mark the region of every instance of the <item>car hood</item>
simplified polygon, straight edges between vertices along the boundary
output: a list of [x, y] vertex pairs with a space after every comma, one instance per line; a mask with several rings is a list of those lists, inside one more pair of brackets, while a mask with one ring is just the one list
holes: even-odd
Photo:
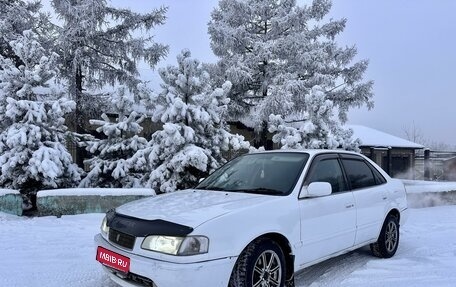
[[200, 190], [184, 190], [139, 200], [131, 202], [116, 208], [116, 212], [122, 214], [133, 217], [149, 220], [154, 220], [159, 219], [195, 228], [205, 222], [212, 219], [235, 211], [271, 200], [277, 197], [275, 196], [260, 195], [254, 194]]

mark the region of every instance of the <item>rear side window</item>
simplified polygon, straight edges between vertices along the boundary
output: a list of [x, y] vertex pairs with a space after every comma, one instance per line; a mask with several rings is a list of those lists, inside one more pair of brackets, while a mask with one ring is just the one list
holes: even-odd
[[387, 182], [386, 180], [377, 169], [370, 164], [369, 165], [369, 166], [374, 174], [376, 181], [376, 182], [378, 185], [383, 184]]
[[345, 168], [346, 174], [350, 183], [352, 189], [357, 189], [364, 188], [376, 185], [376, 181], [373, 173], [371, 169], [365, 162], [361, 160], [349, 159], [342, 159], [343, 164]]

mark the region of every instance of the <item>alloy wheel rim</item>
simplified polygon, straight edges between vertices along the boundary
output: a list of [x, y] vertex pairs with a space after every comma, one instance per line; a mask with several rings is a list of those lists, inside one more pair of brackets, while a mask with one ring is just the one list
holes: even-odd
[[386, 242], [386, 248], [388, 252], [391, 252], [395, 250], [397, 244], [398, 238], [398, 232], [397, 225], [393, 222], [389, 222], [386, 229], [386, 239], [385, 244]]
[[270, 250], [266, 250], [258, 257], [255, 263], [253, 272], [252, 277], [252, 287], [279, 287], [282, 277], [282, 265], [280, 260], [278, 256], [275, 252]]

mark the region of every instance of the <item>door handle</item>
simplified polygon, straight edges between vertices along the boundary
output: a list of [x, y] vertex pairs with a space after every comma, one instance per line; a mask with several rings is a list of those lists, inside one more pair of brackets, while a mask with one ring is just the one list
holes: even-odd
[[347, 204], [346, 207], [347, 209], [355, 207], [354, 206], [354, 204]]

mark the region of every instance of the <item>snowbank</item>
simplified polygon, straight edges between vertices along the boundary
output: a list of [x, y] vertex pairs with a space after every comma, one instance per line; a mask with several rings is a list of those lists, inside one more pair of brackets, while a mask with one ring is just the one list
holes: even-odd
[[432, 206], [449, 205], [456, 205], [456, 182], [441, 182], [429, 181], [407, 180], [403, 180], [407, 193], [408, 206], [415, 208], [419, 208]]
[[447, 192], [456, 191], [456, 182], [439, 182], [433, 181], [411, 180], [403, 180], [407, 193], [416, 193], [443, 192]]

